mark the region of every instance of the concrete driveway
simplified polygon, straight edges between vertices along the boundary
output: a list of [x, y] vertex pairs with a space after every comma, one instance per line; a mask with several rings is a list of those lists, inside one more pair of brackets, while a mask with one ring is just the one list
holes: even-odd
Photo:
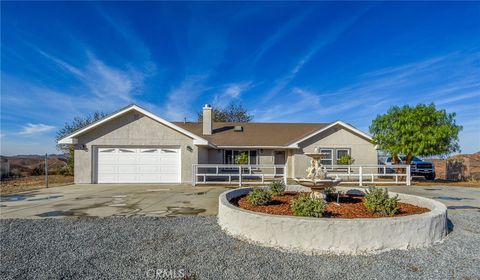
[[104, 184], [98, 185], [82, 184], [44, 189], [12, 195], [2, 196], [0, 200], [0, 218], [36, 218], [76, 216], [83, 217], [130, 216], [163, 216], [200, 215], [217, 215], [217, 202], [219, 194], [227, 189], [222, 187], [192, 187], [188, 185], [165, 185], [133, 184]]
[[[44, 189], [13, 195], [0, 197], [0, 218], [40, 218], [76, 216], [81, 217], [130, 216], [164, 216], [168, 217], [188, 215], [217, 215], [218, 195], [228, 189], [223, 187], [192, 187], [188, 185], [163, 185], [133, 184], [108, 184], [94, 185], [82, 184]], [[411, 187], [401, 186], [389, 187], [391, 191], [417, 195], [435, 199], [447, 205], [449, 212], [456, 211], [480, 211], [480, 189], [476, 188], [451, 187], [447, 186]]]

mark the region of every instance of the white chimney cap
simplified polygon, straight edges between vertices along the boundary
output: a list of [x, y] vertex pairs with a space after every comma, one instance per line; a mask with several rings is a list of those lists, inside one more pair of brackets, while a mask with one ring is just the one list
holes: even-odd
[[210, 104], [206, 104], [205, 103], [204, 108], [211, 108], [211, 105]]

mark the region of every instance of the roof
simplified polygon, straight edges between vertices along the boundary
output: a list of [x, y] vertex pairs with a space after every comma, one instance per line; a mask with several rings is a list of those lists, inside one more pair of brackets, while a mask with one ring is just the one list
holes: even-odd
[[[202, 123], [192, 122], [170, 122], [136, 105], [132, 104], [117, 111], [109, 115], [104, 118], [76, 131], [58, 141], [59, 144], [76, 144], [78, 136], [121, 115], [131, 111], [136, 111], [161, 123], [179, 132], [192, 138], [195, 145], [208, 145], [225, 148], [230, 147], [288, 148], [298, 148], [298, 144], [334, 126], [338, 125], [350, 130], [363, 137], [371, 141], [371, 137], [367, 134], [346, 123], [339, 121], [331, 123], [231, 123], [213, 122], [213, 135], [202, 135], [203, 127]], [[234, 126], [242, 126], [243, 132], [238, 132], [234, 131]]]
[[[182, 128], [202, 137], [214, 145], [222, 147], [236, 146], [255, 147], [284, 147], [301, 138], [317, 131], [329, 125], [329, 123], [225, 123], [213, 122], [213, 135], [202, 135], [203, 123], [183, 122], [174, 122], [174, 124]], [[234, 132], [234, 126], [243, 126], [243, 132]]]

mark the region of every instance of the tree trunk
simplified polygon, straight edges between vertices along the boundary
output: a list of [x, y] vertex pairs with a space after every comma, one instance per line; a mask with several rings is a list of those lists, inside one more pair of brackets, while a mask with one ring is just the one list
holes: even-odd
[[408, 154], [407, 154], [406, 158], [406, 162], [405, 164], [409, 165], [409, 163], [410, 165], [413, 159], [413, 155], [410, 153]]

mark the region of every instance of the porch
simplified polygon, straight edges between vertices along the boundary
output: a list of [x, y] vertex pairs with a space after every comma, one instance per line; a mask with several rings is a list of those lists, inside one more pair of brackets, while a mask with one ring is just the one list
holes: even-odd
[[[261, 185], [276, 180], [280, 180], [289, 183], [296, 177], [304, 177], [306, 174], [295, 174], [291, 177], [288, 177], [288, 168], [287, 164], [270, 164], [248, 165], [224, 164], [193, 164], [192, 169], [192, 186], [213, 184], [226, 185], [238, 185], [239, 187], [247, 185]], [[395, 165], [393, 166], [368, 164], [358, 165], [327, 165], [328, 175], [332, 177], [338, 177], [343, 180], [341, 184], [356, 185], [360, 186], [369, 185], [411, 185], [410, 165]]]

